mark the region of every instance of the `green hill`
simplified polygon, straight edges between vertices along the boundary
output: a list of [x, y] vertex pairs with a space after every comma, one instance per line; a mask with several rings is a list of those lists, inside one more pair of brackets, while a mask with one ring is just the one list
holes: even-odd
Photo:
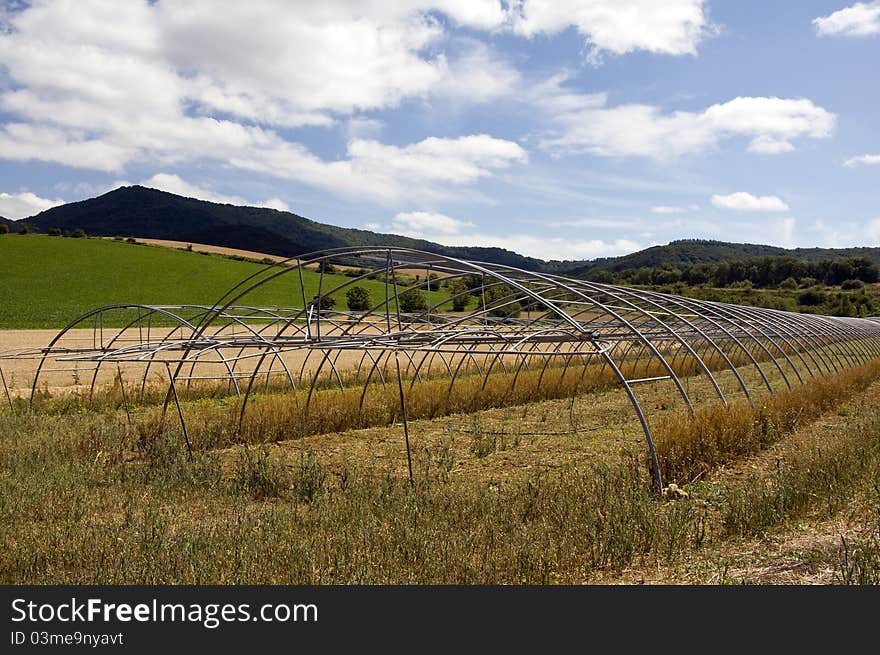
[[[86, 311], [99, 306], [121, 303], [154, 304], [212, 304], [229, 288], [251, 274], [263, 268], [262, 264], [217, 256], [103, 239], [65, 238], [31, 234], [0, 234], [0, 256], [4, 282], [0, 287], [0, 328], [60, 328]], [[247, 296], [247, 304], [261, 306], [302, 306], [298, 280], [293, 284], [288, 276], [283, 276]], [[374, 303], [384, 298], [385, 288], [383, 282], [368, 280], [357, 283], [369, 290]], [[306, 270], [303, 277], [308, 300], [317, 293], [319, 274]], [[323, 290], [351, 280], [340, 274], [329, 274], [324, 277]], [[432, 292], [432, 303], [447, 296], [446, 292]], [[338, 294], [336, 308], [345, 309], [345, 297]], [[294, 291], [300, 297], [292, 298]]]
[[451, 247], [419, 239], [323, 224], [288, 212], [256, 207], [244, 207], [203, 201], [139, 186], [122, 187], [98, 197], [54, 207], [21, 222], [42, 232], [55, 228], [65, 231], [84, 230], [87, 234], [97, 236], [128, 236], [182, 241], [243, 249], [288, 257], [331, 248], [355, 246], [389, 246], [416, 249], [455, 257], [496, 263], [532, 270], [558, 270], [569, 267], [558, 263], [553, 265], [500, 248], [470, 247]]
[[70, 232], [80, 229], [90, 235], [153, 238], [237, 248], [287, 257], [336, 247], [383, 246], [410, 248], [460, 258], [506, 265], [527, 270], [581, 277], [588, 277], [602, 270], [613, 274], [644, 268], [684, 268], [696, 264], [708, 264], [770, 256], [786, 256], [805, 261], [830, 260], [848, 257], [865, 256], [880, 264], [880, 248], [809, 248], [787, 249], [774, 246], [692, 239], [680, 240], [618, 257], [584, 261], [543, 261], [500, 248], [448, 246], [420, 239], [323, 224], [289, 212], [257, 207], [243, 207], [199, 200], [139, 186], [122, 187], [98, 197], [55, 207], [20, 221], [6, 221], [12, 233], [24, 226], [45, 233], [53, 229]]
[[578, 277], [603, 270], [615, 273], [642, 268], [685, 268], [694, 264], [707, 264], [769, 256], [790, 257], [800, 260], [809, 261], [830, 260], [851, 257], [867, 257], [880, 264], [880, 247], [832, 248], [804, 248], [788, 249], [780, 247], [756, 244], [723, 242], [707, 240], [688, 239], [674, 241], [665, 245], [652, 247], [620, 257], [601, 259], [573, 268], [568, 274]]

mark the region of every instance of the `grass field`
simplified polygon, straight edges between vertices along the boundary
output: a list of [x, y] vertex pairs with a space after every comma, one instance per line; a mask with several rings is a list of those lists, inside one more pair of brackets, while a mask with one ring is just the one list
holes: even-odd
[[[263, 264], [224, 257], [102, 239], [49, 237], [44, 235], [0, 235], [0, 257], [4, 280], [0, 288], [0, 329], [27, 328], [60, 328], [83, 313], [95, 307], [118, 303], [157, 304], [211, 304], [233, 285], [263, 268]], [[280, 307], [303, 306], [298, 278], [293, 273], [267, 284], [248, 296], [247, 303], [253, 306]], [[368, 289], [374, 304], [384, 299], [385, 289], [383, 281], [367, 280], [356, 283]], [[305, 270], [302, 277], [308, 301], [317, 293], [319, 277], [317, 272]], [[325, 275], [324, 290], [350, 280], [345, 275]], [[435, 304], [449, 295], [444, 291], [431, 292], [430, 301]], [[336, 308], [345, 309], [345, 294], [338, 294]]]
[[[114, 383], [95, 395], [40, 391], [31, 409], [23, 398], [0, 405], [0, 584], [270, 584], [397, 583], [412, 584], [755, 583], [880, 584], [880, 363], [869, 362], [783, 390], [782, 373], [767, 360], [753, 366], [743, 359], [734, 364], [750, 389], [760, 389], [760, 371], [779, 393], [755, 392], [752, 404], [738, 395], [734, 373], [720, 370], [717, 381], [731, 401], [721, 406], [709, 379], [684, 359], [675, 368], [697, 409], [691, 416], [668, 379], [639, 386], [639, 401], [648, 412], [667, 486], [660, 495], [653, 490], [644, 434], [627, 396], [604, 366], [542, 367], [493, 375], [463, 372], [452, 391], [444, 374], [426, 377], [407, 392], [411, 484], [395, 386], [372, 382], [362, 393], [320, 385], [305, 413], [306, 391], [281, 393], [269, 385], [254, 395], [239, 429], [240, 401], [226, 387], [181, 390], [192, 454], [174, 414], [160, 417], [166, 386], [152, 388], [139, 402]], [[114, 302], [203, 302], [260, 267], [256, 263], [112, 241], [9, 234], [0, 238], [0, 255], [9, 276], [0, 301], [2, 326], [58, 326], [91, 306]], [[260, 290], [260, 304], [283, 306], [290, 280]], [[624, 360], [627, 378], [653, 377], [659, 372], [638, 360]], [[308, 294], [316, 292], [317, 273], [305, 272]], [[370, 281], [375, 297], [385, 289]], [[328, 284], [351, 279], [331, 275]]]
[[[828, 380], [807, 393], [760, 397], [753, 411], [740, 406], [732, 424], [726, 411], [707, 404], [708, 383], [698, 376], [688, 383], [704, 409], [692, 420], [680, 406], [666, 410], [664, 438], [684, 444], [665, 465], [700, 473], [661, 497], [651, 493], [643, 437], [625, 396], [619, 389], [595, 390], [571, 400], [556, 398], [410, 422], [416, 486], [408, 485], [401, 427], [390, 425], [318, 434], [268, 443], [232, 443], [219, 437], [197, 449], [191, 459], [173, 422], [158, 430], [142, 425], [148, 410], [129, 418], [120, 410], [19, 414], [0, 409], [0, 583], [499, 583], [578, 584], [588, 582], [796, 582], [877, 583], [880, 579], [880, 420], [877, 366], [868, 366]], [[749, 426], [747, 447], [727, 450], [725, 458], [706, 458], [696, 445], [713, 419], [736, 439], [742, 425]], [[668, 390], [646, 389], [645, 403], [659, 406]], [[206, 403], [223, 413], [223, 398]], [[804, 396], [818, 408], [804, 413]]]

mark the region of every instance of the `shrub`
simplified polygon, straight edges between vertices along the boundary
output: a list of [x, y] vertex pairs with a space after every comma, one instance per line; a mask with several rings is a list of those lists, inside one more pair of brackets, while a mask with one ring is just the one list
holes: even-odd
[[27, 225], [21, 225], [18, 230], [18, 234], [20, 234], [24, 235], [29, 233], [30, 231]]
[[486, 289], [485, 300], [489, 315], [502, 318], [513, 317], [517, 317], [522, 306], [517, 296], [519, 293], [507, 285], [495, 285]]
[[860, 289], [864, 287], [864, 283], [860, 280], [854, 279], [848, 279], [841, 283], [841, 288], [844, 290], [853, 290]]
[[811, 288], [798, 295], [798, 300], [799, 304], [807, 306], [816, 306], [821, 304], [826, 301], [827, 296], [817, 288]]
[[[332, 309], [336, 305], [336, 301], [333, 297], [329, 296], [320, 296], [320, 310], [328, 310]], [[310, 305], [312, 307], [317, 307], [319, 303], [319, 298], [316, 296], [311, 300]]]
[[61, 236], [61, 230], [58, 228], [52, 228], [47, 231], [48, 236]]
[[463, 294], [454, 297], [452, 301], [452, 305], [453, 311], [460, 312], [465, 311], [469, 303], [470, 298], [468, 294]]
[[85, 231], [81, 228], [77, 228], [72, 232], [71, 237], [74, 238], [84, 238], [86, 235]]
[[361, 286], [356, 286], [349, 289], [346, 293], [346, 300], [349, 310], [354, 311], [367, 311], [370, 307], [371, 303], [370, 298], [369, 291]]
[[588, 273], [588, 279], [593, 282], [605, 284], [614, 284], [614, 276], [610, 271], [602, 269]]
[[129, 237], [125, 239], [125, 243], [136, 244], [138, 243], [137, 240], [132, 237]]
[[264, 445], [258, 449], [253, 450], [246, 445], [240, 449], [236, 463], [234, 484], [237, 490], [257, 500], [264, 500], [281, 496], [291, 485], [290, 476], [285, 466], [281, 463], [270, 459], [268, 447]]
[[779, 289], [792, 290], [796, 289], [798, 285], [796, 280], [792, 277], [789, 277], [779, 283], [778, 287]]
[[428, 307], [427, 299], [424, 293], [416, 289], [412, 289], [402, 293], [399, 297], [399, 307], [401, 312], [408, 313], [414, 313], [426, 311]]

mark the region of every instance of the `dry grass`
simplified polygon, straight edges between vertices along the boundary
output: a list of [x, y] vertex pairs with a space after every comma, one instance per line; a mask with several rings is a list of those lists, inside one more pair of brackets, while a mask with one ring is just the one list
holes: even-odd
[[863, 390], [880, 377], [880, 361], [849, 369], [832, 376], [811, 379], [802, 385], [772, 395], [763, 394], [756, 398], [754, 407], [744, 400], [733, 402], [726, 406], [716, 403], [708, 403], [697, 408], [692, 417], [680, 412], [660, 416], [654, 428], [654, 437], [663, 476], [667, 482], [687, 483], [698, 479], [715, 467], [761, 450], [825, 413], [838, 407], [842, 402], [855, 393]]
[[[0, 414], [0, 523], [4, 542], [0, 554], [0, 580], [7, 583], [512, 583], [580, 583], [661, 565], [668, 566], [744, 534], [765, 530], [813, 511], [835, 512], [855, 488], [880, 470], [873, 455], [880, 433], [880, 413], [868, 403], [813, 446], [803, 438], [779, 452], [781, 476], [773, 461], [754, 482], [737, 478], [718, 481], [710, 494], [693, 485], [690, 498], [666, 502], [649, 492], [649, 477], [637, 452], [601, 451], [602, 458], [571, 463], [565, 455], [552, 470], [531, 470], [498, 484], [498, 467], [485, 474], [460, 474], [459, 453], [435, 445], [417, 452], [418, 483], [412, 489], [397, 467], [365, 467], [356, 457], [328, 467], [324, 453], [262, 445], [237, 445], [225, 453], [200, 449], [189, 459], [180, 434], [169, 430], [141, 444], [122, 413], [15, 416]], [[866, 581], [875, 569], [868, 540], [851, 546], [840, 581]], [[617, 411], [621, 393], [592, 395], [584, 404], [599, 415]], [[502, 465], [507, 454], [522, 447], [495, 441], [496, 452], [471, 455], [471, 463]], [[561, 430], [558, 412], [549, 412], [545, 428]], [[824, 479], [809, 475], [818, 465], [829, 472]], [[483, 437], [500, 430], [483, 422]], [[549, 400], [542, 404], [549, 408], [564, 401]]]

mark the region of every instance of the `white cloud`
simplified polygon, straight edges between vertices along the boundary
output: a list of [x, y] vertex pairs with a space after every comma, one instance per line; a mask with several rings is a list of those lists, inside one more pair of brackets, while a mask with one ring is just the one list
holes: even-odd
[[789, 152], [794, 150], [794, 145], [790, 142], [784, 139], [775, 138], [770, 136], [763, 135], [753, 139], [747, 149], [750, 152], [765, 154], [777, 154]]
[[[505, 235], [488, 234], [479, 230], [473, 222], [453, 218], [440, 212], [401, 212], [393, 217], [390, 224], [371, 222], [365, 224], [365, 228], [374, 231], [401, 234], [451, 246], [475, 246], [504, 248], [521, 254], [546, 260], [576, 260], [624, 254], [638, 250], [644, 247], [637, 242], [624, 238], [607, 241], [600, 239], [584, 239], [555, 236], [518, 233]], [[590, 218], [546, 223], [548, 227], [590, 227], [599, 229], [635, 227], [635, 221]]]
[[864, 3], [860, 2], [848, 7], [837, 11], [827, 16], [814, 19], [813, 23], [816, 27], [818, 34], [824, 36], [866, 36], [880, 34], [880, 2]]
[[[349, 3], [343, 1], [294, 5], [281, 0], [226, 4], [221, 12], [214, 2], [169, 0], [151, 5], [137, 0], [56, 0], [35, 4], [11, 15], [9, 33], [0, 34], [0, 55], [11, 84], [0, 92], [0, 110], [20, 118], [0, 126], [0, 157], [17, 161], [40, 160], [73, 167], [119, 173], [133, 163], [159, 168], [188, 162], [208, 161], [343, 192], [391, 202], [415, 196], [436, 197], [449, 185], [470, 184], [515, 161], [526, 161], [525, 151], [515, 143], [480, 134], [391, 146], [373, 140], [381, 124], [360, 114], [363, 110], [389, 108], [406, 99], [445, 93], [492, 99], [518, 81], [518, 74], [483, 46], [469, 47], [450, 61], [438, 50], [446, 27], [429, 10], [444, 12], [453, 22], [477, 29], [496, 29], [505, 19], [498, 1], [469, 2]], [[324, 160], [274, 128], [330, 124], [351, 113], [347, 157]], [[242, 30], [241, 25], [261, 25], [261, 30]]]
[[480, 233], [471, 233], [430, 240], [437, 240], [447, 245], [494, 247], [504, 248], [524, 255], [546, 260], [577, 260], [620, 255], [637, 251], [645, 247], [638, 242], [624, 238], [607, 241], [600, 239], [579, 239], [575, 238], [542, 236], [537, 237], [533, 234], [491, 235]]
[[141, 182], [141, 185], [186, 197], [218, 203], [245, 206], [263, 207], [285, 211], [289, 211], [288, 205], [282, 200], [278, 198], [271, 198], [261, 202], [250, 201], [240, 196], [219, 193], [207, 188], [192, 184], [175, 174], [159, 173]]
[[880, 217], [867, 221], [865, 232], [870, 240], [870, 245], [880, 245]]
[[239, 196], [222, 194], [191, 184], [175, 174], [159, 173], [146, 180], [142, 181], [140, 185], [183, 196], [223, 204], [244, 205], [248, 204], [246, 200]]
[[807, 99], [792, 99], [773, 97], [738, 97], [726, 102], [712, 105], [700, 112], [676, 111], [665, 113], [658, 105], [628, 104], [608, 107], [606, 94], [578, 94], [561, 87], [566, 77], [558, 76], [532, 90], [532, 101], [545, 111], [551, 124], [555, 126], [540, 141], [540, 146], [557, 154], [587, 153], [602, 156], [638, 156], [662, 159], [704, 151], [716, 146], [721, 140], [734, 137], [751, 138], [750, 151], [770, 154], [790, 151], [795, 147], [790, 141], [800, 138], [826, 138], [832, 134], [837, 116]]
[[32, 216], [46, 210], [65, 203], [61, 198], [52, 199], [43, 198], [31, 192], [25, 191], [21, 191], [16, 193], [0, 193], [0, 216], [15, 220]]
[[286, 212], [290, 211], [289, 205], [285, 202], [279, 198], [270, 198], [261, 203], [260, 206]]
[[348, 120], [347, 127], [347, 133], [349, 140], [363, 138], [376, 138], [382, 131], [385, 125], [382, 121], [361, 116], [356, 116]]
[[618, 218], [579, 218], [577, 219], [547, 221], [543, 221], [543, 224], [549, 227], [580, 227], [594, 229], [611, 229], [615, 230], [628, 229], [633, 229], [640, 226], [640, 221], [636, 219]]
[[514, 5], [512, 21], [515, 32], [529, 37], [540, 34], [554, 35], [573, 25], [591, 48], [590, 59], [595, 62], [603, 51], [619, 55], [641, 50], [672, 55], [696, 54], [698, 45], [704, 36], [712, 30], [703, 7], [704, 0], [558, 0], [551, 2], [544, 0], [525, 0]]
[[[4, 159], [49, 161], [73, 167], [119, 173], [132, 163], [166, 166], [203, 159], [334, 190], [388, 200], [423, 192], [435, 196], [448, 184], [466, 184], [490, 175], [492, 170], [526, 158], [525, 151], [514, 143], [482, 135], [426, 140], [403, 146], [384, 145], [372, 139], [381, 126], [375, 119], [353, 118], [347, 158], [326, 161], [272, 128], [308, 124], [329, 124], [338, 120], [335, 115], [396, 106], [402, 99], [442, 93], [495, 98], [519, 78], [505, 63], [494, 72], [495, 59], [485, 46], [473, 47], [450, 63], [443, 54], [429, 54], [445, 27], [426, 10], [438, 7], [457, 23], [482, 29], [499, 25], [503, 17], [497, 2], [373, 3], [352, 5], [343, 1], [293, 6], [280, 0], [229, 4], [220, 12], [214, 2], [170, 0], [152, 5], [138, 1], [85, 0], [76, 3], [58, 0], [36, 4], [12, 15], [10, 33], [0, 35], [0, 60], [13, 84], [0, 93], [0, 110], [22, 118], [0, 126], [0, 155]], [[261, 25], [261, 30], [242, 30], [241, 25]], [[479, 72], [468, 71], [468, 63], [479, 64]], [[447, 77], [461, 76], [458, 85]]]
[[755, 196], [746, 192], [737, 192], [727, 195], [712, 195], [711, 200], [712, 205], [718, 208], [730, 210], [741, 211], [785, 212], [789, 210], [788, 205], [782, 200], [775, 196]]
[[651, 212], [657, 214], [678, 214], [693, 211], [697, 211], [700, 209], [699, 205], [693, 204], [685, 206], [664, 206], [666, 205], [655, 206], [651, 208]]
[[433, 88], [432, 93], [471, 103], [479, 103], [488, 102], [513, 93], [520, 85], [520, 73], [507, 62], [497, 57], [486, 45], [476, 41], [469, 41], [468, 50], [444, 66], [446, 73], [443, 77]]
[[880, 164], [880, 154], [866, 154], [860, 156], [852, 157], [844, 162], [844, 166], [852, 168], [861, 165], [869, 165]]
[[372, 140], [355, 139], [348, 143], [346, 158], [327, 162], [316, 157], [297, 144], [281, 143], [273, 135], [268, 146], [257, 144], [252, 148], [236, 150], [228, 159], [229, 163], [238, 168], [259, 172], [281, 178], [302, 181], [315, 186], [388, 203], [409, 200], [437, 199], [450, 194], [445, 190], [448, 185], [465, 185], [493, 175], [493, 171], [528, 159], [527, 153], [518, 144], [483, 134], [456, 138], [430, 138], [405, 146], [391, 146]]
[[437, 234], [446, 235], [457, 234], [468, 228], [474, 227], [474, 223], [452, 218], [440, 213], [417, 211], [419, 212], [407, 212], [399, 213], [392, 219], [390, 228], [393, 232], [409, 236], [422, 237], [427, 234]]

